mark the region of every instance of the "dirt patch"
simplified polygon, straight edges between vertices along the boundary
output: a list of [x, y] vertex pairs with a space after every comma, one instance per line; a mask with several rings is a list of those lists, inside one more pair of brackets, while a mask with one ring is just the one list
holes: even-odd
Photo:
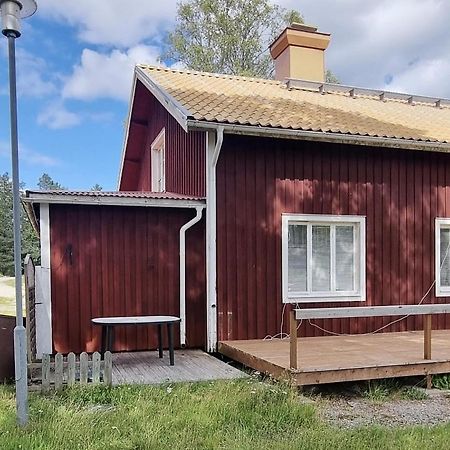
[[323, 398], [316, 403], [322, 418], [327, 422], [338, 427], [351, 428], [372, 425], [395, 426], [423, 425], [427, 426], [450, 422], [450, 391], [432, 390], [424, 390], [429, 398], [422, 400], [388, 399], [381, 401], [375, 401], [364, 398], [353, 398], [337, 397]]

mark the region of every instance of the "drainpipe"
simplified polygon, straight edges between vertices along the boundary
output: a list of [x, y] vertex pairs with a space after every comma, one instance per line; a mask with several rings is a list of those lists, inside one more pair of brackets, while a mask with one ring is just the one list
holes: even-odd
[[186, 231], [201, 220], [204, 206], [196, 207], [196, 216], [180, 228], [180, 249], [179, 253], [180, 261], [180, 316], [181, 320], [180, 325], [180, 341], [181, 347], [185, 347], [186, 343], [186, 269]]
[[207, 288], [207, 348], [210, 353], [216, 351], [217, 339], [217, 271], [216, 267], [217, 261], [217, 242], [216, 238], [217, 234], [217, 203], [216, 180], [216, 168], [223, 142], [224, 129], [223, 125], [216, 128], [216, 133], [212, 132], [207, 132], [207, 154], [206, 163], [207, 189], [206, 230], [206, 246]]

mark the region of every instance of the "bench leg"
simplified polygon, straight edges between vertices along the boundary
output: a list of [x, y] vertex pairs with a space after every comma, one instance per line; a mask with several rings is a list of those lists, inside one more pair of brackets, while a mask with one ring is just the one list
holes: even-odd
[[432, 315], [424, 315], [423, 321], [424, 323], [424, 359], [429, 360], [431, 359], [431, 344], [432, 322]]
[[103, 325], [102, 324], [101, 331], [101, 354], [104, 355], [106, 350], [107, 340], [107, 326]]
[[173, 327], [173, 323], [168, 323], [168, 335], [169, 347], [169, 351], [170, 365], [173, 366], [174, 364], [174, 344]]
[[163, 350], [162, 333], [162, 325], [160, 324], [158, 324], [158, 344], [159, 358], [163, 358]]
[[297, 321], [295, 315], [295, 311], [291, 311], [290, 314], [290, 368], [296, 370], [298, 369], [297, 358]]

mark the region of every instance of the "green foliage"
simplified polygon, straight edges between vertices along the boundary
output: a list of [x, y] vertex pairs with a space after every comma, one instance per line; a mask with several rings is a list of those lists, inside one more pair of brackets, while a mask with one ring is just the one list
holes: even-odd
[[10, 276], [14, 276], [13, 238], [13, 210], [12, 183], [7, 172], [0, 176], [0, 274]]
[[385, 449], [408, 450], [447, 449], [450, 436], [450, 424], [434, 427], [411, 427], [389, 428], [374, 426], [352, 429], [338, 428], [327, 425], [316, 415], [314, 405], [304, 403], [294, 390], [278, 384], [260, 383], [254, 379], [164, 386], [123, 386], [110, 389], [81, 387], [45, 396], [34, 393], [30, 394], [30, 424], [24, 428], [16, 427], [14, 391], [8, 387], [0, 388], [0, 425], [2, 450], [22, 449], [33, 450], [80, 448], [88, 450], [109, 448], [120, 449], [267, 449], [344, 450]]
[[386, 400], [398, 392], [401, 388], [400, 384], [398, 380], [390, 379], [383, 379], [381, 380], [372, 380], [367, 382], [367, 388], [363, 392], [363, 397], [376, 402]]
[[367, 383], [367, 388], [362, 392], [363, 397], [375, 402], [400, 399], [407, 400], [424, 400], [428, 398], [427, 393], [422, 389], [412, 386], [406, 386], [402, 385], [401, 381], [397, 379], [385, 379], [381, 380], [372, 380]]
[[268, 46], [283, 29], [287, 25], [293, 22], [304, 22], [300, 12], [289, 10], [273, 4], [268, 0], [187, 0], [178, 3], [176, 29], [168, 35], [168, 49], [162, 59], [173, 59], [181, 62], [190, 69], [208, 72], [261, 77], [271, 77], [273, 70], [273, 63], [268, 51]]
[[56, 190], [63, 190], [67, 189], [64, 187], [59, 183], [54, 181], [47, 173], [43, 173], [43, 175], [39, 178], [38, 182], [38, 186], [39, 190], [47, 191]]
[[102, 186], [97, 183], [91, 188], [91, 191], [101, 191], [103, 190]]
[[450, 374], [442, 374], [440, 375], [434, 375], [432, 381], [432, 383], [433, 387], [438, 389], [445, 390], [450, 390]]
[[[14, 257], [13, 226], [13, 203], [12, 182], [8, 173], [4, 173], [0, 178], [0, 274], [8, 276], [14, 276]], [[31, 254], [36, 264], [39, 264], [40, 252], [39, 240], [23, 207], [21, 210], [21, 232], [22, 236], [21, 251], [22, 261], [26, 254]], [[53, 181], [49, 175], [44, 173], [39, 180], [38, 187], [42, 190], [58, 190], [65, 189], [57, 182]], [[22, 183], [20, 188], [25, 189]]]
[[402, 389], [401, 394], [401, 398], [407, 400], [425, 400], [429, 397], [428, 396], [424, 389], [419, 388], [412, 386], [408, 387], [406, 387]]
[[337, 77], [331, 70], [327, 70], [325, 76], [325, 80], [327, 83], [340, 84], [340, 80]]

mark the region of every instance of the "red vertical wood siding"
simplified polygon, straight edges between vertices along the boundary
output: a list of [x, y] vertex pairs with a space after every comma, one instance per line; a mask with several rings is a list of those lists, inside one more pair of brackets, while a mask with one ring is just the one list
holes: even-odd
[[[217, 169], [218, 191], [218, 340], [262, 338], [280, 333], [283, 308], [281, 300], [281, 213], [332, 214], [353, 214], [366, 216], [366, 237], [367, 305], [414, 304], [419, 302], [434, 280], [434, 218], [450, 216], [450, 154], [410, 151], [226, 135]], [[330, 320], [313, 322], [333, 332], [370, 332], [393, 319], [370, 318], [357, 320]], [[411, 317], [390, 327], [385, 331], [399, 331], [422, 328], [422, 317]], [[450, 327], [450, 321], [447, 315], [433, 317], [435, 327]], [[302, 335], [320, 335], [324, 332], [304, 323], [301, 328]], [[288, 333], [287, 306], [285, 310], [283, 331]], [[446, 301], [434, 298], [434, 287], [426, 302]], [[358, 302], [333, 304], [355, 306]]]
[[[206, 132], [194, 131], [186, 132], [173, 117], [147, 89], [139, 83], [136, 90], [135, 106], [132, 118], [126, 159], [133, 160], [138, 167], [138, 176], [134, 175], [129, 163], [125, 163], [125, 168], [121, 184], [120, 190], [130, 190], [151, 191], [151, 166], [150, 151], [151, 145], [163, 128], [165, 128], [165, 161], [166, 191], [188, 195], [204, 197], [206, 193], [205, 159], [206, 153]], [[133, 125], [134, 116], [139, 116], [139, 122], [147, 125]], [[139, 138], [139, 136], [145, 128], [145, 138]]]
[[[181, 226], [193, 217], [193, 211], [184, 209], [61, 205], [52, 205], [50, 211], [51, 237], [51, 271], [53, 338], [55, 351], [64, 353], [99, 350], [100, 344], [100, 329], [91, 325], [91, 318], [101, 316], [142, 315], [160, 314], [179, 315], [179, 231]], [[186, 304], [187, 314], [187, 345], [191, 347], [205, 347], [205, 250], [204, 223], [201, 222], [186, 232], [187, 268]], [[136, 350], [154, 348], [156, 330], [151, 328], [122, 327], [117, 329], [115, 350]]]

